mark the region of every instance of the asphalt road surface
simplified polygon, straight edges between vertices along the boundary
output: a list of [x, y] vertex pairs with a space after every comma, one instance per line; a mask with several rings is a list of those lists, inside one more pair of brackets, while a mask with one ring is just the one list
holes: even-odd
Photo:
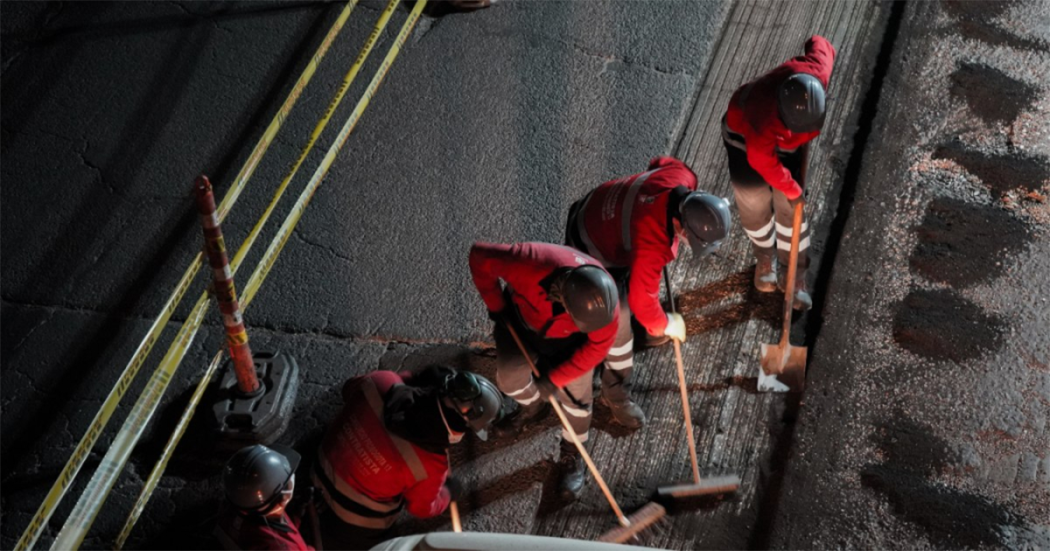
[[[675, 512], [640, 544], [678, 548], [811, 547], [1050, 547], [1050, 348], [1048, 167], [1050, 163], [1050, 6], [1028, 0], [1015, 2], [913, 2], [879, 5], [872, 33], [856, 39], [857, 70], [871, 73], [835, 93], [843, 143], [821, 143], [832, 176], [817, 250], [822, 253], [816, 313], [796, 325], [811, 354], [808, 389], [801, 398], [746, 395], [747, 381], [693, 393], [737, 396], [755, 417], [757, 450], [723, 460], [730, 466], [752, 456], [741, 495]], [[677, 151], [703, 99], [722, 103], [740, 82], [709, 82], [720, 51], [736, 64], [795, 55], [730, 40], [750, 24], [755, 36], [812, 33], [796, 6], [773, 2], [550, 2], [504, 0], [486, 11], [423, 18], [309, 207], [246, 317], [255, 350], [282, 350], [297, 357], [304, 370], [293, 422], [283, 440], [307, 451], [339, 404], [338, 387], [347, 377], [379, 368], [410, 368], [440, 359], [492, 374], [489, 325], [465, 267], [472, 241], [561, 240], [566, 206], [595, 184], [639, 170], [650, 156]], [[0, 166], [2, 489], [0, 548], [12, 548], [200, 244], [190, 191], [195, 175], [207, 172], [222, 195], [342, 6], [328, 3], [5, 3], [0, 4], [2, 39]], [[611, 525], [599, 496], [568, 507], [551, 500], [557, 431], [537, 430], [521, 441], [482, 444], [470, 439], [452, 455], [471, 492], [465, 506], [467, 529], [592, 538]], [[367, 0], [357, 7], [224, 225], [228, 244], [242, 241], [296, 156], [384, 6]], [[217, 457], [208, 455], [200, 425], [192, 426], [127, 545], [131, 548], [205, 548], [219, 494]], [[108, 549], [207, 361], [223, 345], [218, 315], [212, 312], [84, 545]], [[640, 504], [652, 488], [632, 486], [644, 479], [639, 436], [618, 435], [597, 412], [597, 443], [622, 498]], [[289, 191], [297, 195], [366, 84], [407, 13], [401, 8]], [[147, 378], [140, 374], [40, 541], [49, 545]], [[677, 443], [677, 392], [664, 392], [644, 379], [650, 436]], [[182, 305], [142, 371], [151, 372], [190, 309]], [[696, 413], [702, 442], [717, 440], [725, 422]], [[718, 289], [676, 276], [683, 296]], [[404, 524], [404, 532], [448, 528], [444, 519]], [[273, 222], [246, 262], [252, 268], [274, 232]], [[282, 220], [291, 202], [287, 197], [274, 215]], [[638, 363], [667, 362], [653, 352]], [[834, 12], [845, 4], [823, 3], [819, 10]]]

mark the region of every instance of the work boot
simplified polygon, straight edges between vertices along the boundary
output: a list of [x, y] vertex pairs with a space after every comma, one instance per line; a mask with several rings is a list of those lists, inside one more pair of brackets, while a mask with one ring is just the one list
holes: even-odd
[[774, 261], [773, 255], [766, 257], [758, 257], [755, 270], [754, 283], [756, 290], [763, 293], [769, 293], [775, 291], [777, 284], [778, 272], [777, 267], [778, 263]]
[[569, 502], [577, 500], [580, 496], [586, 481], [586, 464], [581, 455], [573, 443], [563, 439], [561, 443], [559, 466], [560, 477], [559, 482], [559, 492], [563, 500]]
[[621, 402], [614, 402], [603, 397], [599, 399], [610, 409], [614, 422], [627, 428], [635, 431], [645, 425], [646, 419], [644, 411], [634, 402], [629, 398]]
[[[808, 292], [808, 288], [806, 282], [806, 274], [805, 270], [800, 270], [796, 272], [795, 291], [793, 305], [793, 309], [801, 311], [806, 311], [812, 308], [812, 298]], [[783, 265], [779, 265], [777, 276], [777, 286], [782, 292], [786, 292], [786, 277], [787, 267]]]
[[540, 400], [524, 406], [513, 400], [508, 400], [504, 403], [513, 404], [500, 423], [495, 426], [497, 437], [516, 437], [525, 431], [527, 427], [543, 420], [550, 411], [549, 402]]

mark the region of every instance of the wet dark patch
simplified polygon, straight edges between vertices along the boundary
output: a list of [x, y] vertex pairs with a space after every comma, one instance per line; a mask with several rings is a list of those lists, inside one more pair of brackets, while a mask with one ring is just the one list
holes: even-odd
[[934, 434], [931, 428], [907, 418], [899, 412], [893, 418], [879, 423], [873, 436], [876, 446], [884, 458], [882, 462], [865, 466], [860, 472], [862, 485], [884, 495], [892, 505], [894, 514], [925, 529], [934, 546], [950, 548], [968, 548], [983, 545], [998, 545], [1002, 543], [1001, 526], [1016, 524], [1020, 519], [1003, 507], [985, 498], [930, 481], [929, 477], [942, 473], [958, 462], [959, 457], [944, 440]]
[[946, 441], [935, 435], [929, 426], [911, 420], [898, 413], [893, 419], [878, 423], [873, 438], [880, 452], [885, 458], [884, 463], [891, 465], [897, 470], [928, 476], [942, 473], [952, 464], [958, 462], [959, 458]]
[[949, 360], [958, 363], [981, 356], [985, 351], [997, 349], [1002, 346], [1004, 322], [996, 316], [987, 314], [978, 306], [952, 291], [938, 290], [914, 290], [897, 305], [893, 326], [893, 337], [899, 346], [922, 357], [934, 360]]
[[933, 483], [920, 475], [895, 469], [887, 465], [871, 465], [861, 470], [861, 484], [884, 495], [892, 506], [895, 515], [924, 528], [933, 545], [943, 548], [971, 548], [990, 545], [1002, 545], [1003, 539], [1000, 527], [1015, 524], [1020, 520], [1002, 506], [983, 497]]
[[1029, 107], [1038, 96], [1038, 89], [1023, 82], [1015, 79], [996, 69], [983, 64], [963, 63], [951, 76], [950, 94], [954, 97], [963, 99], [971, 111], [987, 123], [1009, 124], [1016, 119], [1021, 112]]
[[956, 140], [951, 143], [939, 146], [932, 154], [932, 159], [947, 159], [957, 163], [979, 179], [997, 196], [1013, 190], [1029, 193], [1041, 188], [1050, 177], [1050, 163], [1044, 158], [1026, 156], [1017, 154], [991, 155], [967, 148]]
[[1048, 51], [1048, 44], [1012, 34], [994, 25], [993, 20], [1000, 16], [1016, 2], [1011, 0], [1004, 1], [942, 0], [941, 5], [948, 15], [957, 19], [957, 30], [963, 38], [978, 40], [992, 45], [1009, 47], [1019, 49]]
[[967, 0], [941, 0], [941, 6], [947, 14], [961, 21], [969, 21], [983, 23], [988, 23], [1005, 13], [1009, 8], [1017, 4], [1017, 0], [985, 0], [981, 1]]
[[931, 202], [922, 223], [914, 228], [918, 237], [918, 243], [909, 260], [912, 270], [930, 280], [946, 283], [953, 286], [962, 287], [993, 279], [1003, 273], [1006, 258], [1023, 250], [1031, 238], [1030, 231], [1022, 221], [1004, 209], [981, 205], [974, 205], [957, 199], [941, 197]]
[[[772, 327], [778, 326], [784, 302], [783, 295], [779, 293], [761, 293], [755, 290], [753, 285], [754, 267], [732, 274], [723, 279], [677, 296], [676, 303], [686, 322], [687, 334], [697, 335], [739, 324], [754, 318], [765, 321]], [[716, 311], [703, 312], [700, 310], [729, 297], [739, 297], [739, 302], [734, 302]]]

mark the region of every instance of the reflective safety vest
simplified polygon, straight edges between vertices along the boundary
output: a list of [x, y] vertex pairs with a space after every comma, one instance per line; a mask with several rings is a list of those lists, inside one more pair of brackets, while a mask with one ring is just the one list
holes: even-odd
[[569, 222], [573, 241], [578, 237], [584, 251], [610, 268], [628, 268], [631, 274], [628, 289], [629, 306], [636, 319], [652, 334], [661, 334], [666, 325], [666, 317], [659, 303], [660, 272], [665, 265], [676, 257], [679, 240], [675, 234], [668, 210], [672, 190], [680, 186], [695, 192], [697, 184], [695, 175], [683, 162], [672, 157], [659, 157], [652, 160], [646, 172], [607, 182], [596, 188], [577, 204]]
[[441, 514], [449, 503], [449, 493], [443, 486], [448, 473], [448, 455], [428, 451], [389, 432], [384, 425], [384, 397], [389, 389], [404, 382], [395, 372], [378, 371], [349, 381], [343, 388], [344, 409], [327, 430], [312, 472], [312, 478], [335, 515], [348, 524], [375, 529], [385, 529], [393, 524], [402, 508], [407, 508], [411, 514], [423, 518]]

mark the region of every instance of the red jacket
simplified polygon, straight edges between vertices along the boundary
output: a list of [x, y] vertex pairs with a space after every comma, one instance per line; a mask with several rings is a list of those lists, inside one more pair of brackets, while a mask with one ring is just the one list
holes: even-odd
[[749, 165], [771, 186], [783, 192], [790, 199], [796, 199], [802, 192], [802, 188], [778, 159], [776, 149], [791, 151], [817, 137], [821, 132], [793, 133], [787, 129], [779, 118], [776, 93], [781, 83], [795, 73], [806, 73], [818, 78], [827, 90], [836, 53], [833, 46], [821, 36], [814, 35], [805, 44], [805, 55], [793, 58], [757, 79], [737, 89], [731, 98], [726, 117], [726, 124], [729, 130], [745, 137]]
[[[585, 265], [602, 266], [597, 260], [569, 247], [544, 243], [526, 243], [507, 245], [478, 242], [470, 249], [469, 264], [474, 283], [489, 310], [493, 312], [503, 311], [506, 306], [500, 279], [506, 284], [514, 305], [525, 323], [538, 334], [545, 338], [557, 339], [569, 337], [580, 332], [568, 313], [563, 311], [555, 315], [553, 309], [554, 304], [541, 282], [557, 269]], [[573, 353], [571, 357], [548, 374], [551, 381], [560, 388], [592, 369], [606, 357], [613, 344], [618, 325], [618, 308], [611, 323], [600, 329], [587, 334], [588, 341]]]
[[[327, 430], [322, 444], [319, 462], [338, 492], [371, 510], [390, 514], [388, 526], [393, 523], [403, 498], [409, 513], [420, 518], [432, 517], [443, 512], [449, 504], [450, 496], [444, 484], [449, 471], [447, 454], [428, 451], [387, 431], [383, 422], [384, 397], [393, 386], [404, 383], [402, 378], [392, 371], [378, 371], [349, 380], [342, 389], [344, 405], [340, 414]], [[351, 511], [342, 510], [337, 504], [332, 508], [347, 523], [382, 529], [386, 526], [370, 526]]]
[[313, 547], [306, 544], [296, 525], [284, 511], [278, 519], [268, 518], [264, 521], [260, 515], [248, 516], [228, 504], [224, 504], [220, 512], [214, 534], [226, 549], [238, 550], [313, 551]]
[[653, 335], [662, 335], [667, 323], [667, 318], [659, 302], [660, 275], [664, 266], [676, 257], [679, 241], [668, 216], [668, 203], [673, 189], [681, 185], [694, 192], [697, 186], [696, 176], [683, 162], [672, 157], [657, 157], [651, 161], [647, 172], [605, 182], [586, 196], [577, 216], [577, 228], [587, 252], [603, 262], [608, 267], [630, 268], [628, 295], [629, 307], [637, 320]]

